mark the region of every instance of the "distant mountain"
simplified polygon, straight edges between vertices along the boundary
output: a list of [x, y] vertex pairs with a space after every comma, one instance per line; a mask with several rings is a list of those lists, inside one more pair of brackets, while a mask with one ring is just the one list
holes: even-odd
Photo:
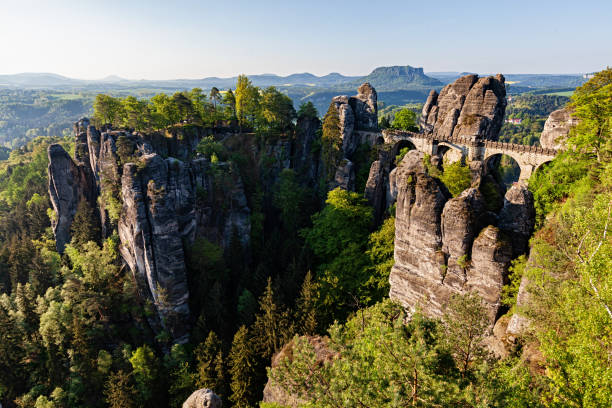
[[439, 87], [444, 84], [437, 79], [425, 75], [422, 68], [416, 68], [409, 66], [391, 66], [389, 67], [379, 67], [375, 69], [368, 75], [353, 82], [353, 84], [358, 85], [364, 82], [368, 82], [372, 85], [379, 91], [404, 90], [410, 90], [428, 87]]
[[[101, 85], [102, 90], [125, 90], [131, 88], [150, 88], [174, 90], [198, 87], [205, 89], [209, 89], [214, 86], [221, 89], [234, 87], [238, 76], [226, 78], [210, 77], [199, 79], [149, 80], [133, 80], [125, 79], [115, 75], [110, 75], [100, 80], [86, 80], [74, 79], [55, 74], [39, 73], [24, 73], [11, 75], [0, 75], [0, 86], [31, 88], [50, 88], [57, 89], [69, 87], [74, 88], [80, 88], [92, 90]], [[344, 76], [338, 73], [332, 73], [319, 77], [309, 73], [297, 73], [282, 77], [274, 74], [267, 74], [249, 75], [249, 79], [257, 86], [263, 87], [272, 86], [294, 86], [298, 85], [314, 87], [331, 87], [360, 78], [355, 76]]]
[[11, 86], [34, 87], [48, 87], [71, 86], [84, 83], [83, 81], [77, 80], [51, 73], [18, 73], [20, 74], [6, 75], [0, 75], [0, 85]]

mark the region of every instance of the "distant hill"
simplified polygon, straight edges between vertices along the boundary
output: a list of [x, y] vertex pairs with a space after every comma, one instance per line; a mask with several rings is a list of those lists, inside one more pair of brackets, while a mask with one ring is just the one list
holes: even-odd
[[379, 67], [375, 69], [368, 75], [353, 81], [353, 85], [358, 85], [364, 82], [368, 82], [379, 91], [412, 90], [420, 88], [427, 88], [440, 87], [444, 84], [437, 79], [425, 75], [422, 68], [416, 68], [409, 66], [392, 66], [388, 67]]
[[[150, 80], [131, 80], [122, 78], [112, 74], [100, 80], [84, 80], [65, 77], [60, 75], [43, 73], [23, 73], [11, 75], [0, 75], [0, 86], [36, 89], [55, 89], [62, 90], [67, 88], [104, 91], [113, 90], [126, 90], [132, 88], [148, 88], [176, 90], [198, 87], [208, 90], [214, 86], [221, 89], [226, 89], [235, 86], [237, 76], [225, 78], [209, 77], [198, 79]], [[285, 76], [270, 74], [247, 75], [253, 84], [260, 87], [275, 86], [293, 86], [298, 85], [314, 87], [334, 87], [354, 80], [360, 77], [352, 76], [345, 76], [338, 73], [331, 73], [320, 77], [309, 73], [298, 73]]]
[[50, 73], [18, 73], [20, 74], [8, 75], [0, 75], [0, 85], [26, 87], [53, 87], [72, 86], [76, 84], [81, 84], [84, 82], [59, 75]]

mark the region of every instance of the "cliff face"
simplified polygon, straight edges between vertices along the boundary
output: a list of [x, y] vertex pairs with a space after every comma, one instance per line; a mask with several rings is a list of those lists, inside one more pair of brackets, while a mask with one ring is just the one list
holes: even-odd
[[332, 102], [338, 112], [339, 124], [339, 128], [342, 141], [342, 159], [336, 168], [336, 171], [328, 187], [331, 189], [338, 187], [348, 190], [355, 190], [355, 167], [353, 162], [355, 153], [360, 144], [365, 143], [373, 144], [365, 138], [361, 132], [378, 132], [377, 105], [377, 94], [375, 89], [368, 83], [363, 83], [358, 89], [358, 95], [350, 97], [345, 95], [333, 97]]
[[420, 121], [421, 129], [427, 133], [433, 133], [435, 137], [442, 139], [457, 136], [469, 137], [477, 139], [497, 140], [503, 121], [506, 104], [505, 80], [502, 74], [481, 78], [472, 74], [460, 78], [451, 84], [447, 85], [438, 93], [432, 90], [424, 106]]
[[545, 123], [544, 128], [541, 134], [540, 139], [541, 146], [545, 148], [562, 149], [572, 127], [578, 124], [578, 120], [572, 117], [573, 112], [571, 108], [562, 108], [551, 113]]
[[[390, 274], [390, 296], [412, 310], [419, 308], [427, 315], [441, 317], [450, 297], [455, 293], [476, 291], [486, 304], [492, 326], [501, 310], [501, 289], [507, 280], [508, 268], [513, 258], [527, 251], [528, 240], [533, 230], [535, 214], [532, 195], [523, 184], [515, 184], [505, 193], [503, 202], [487, 202], [479, 187], [486, 182], [492, 185], [490, 176], [474, 177], [472, 186], [453, 199], [442, 183], [429, 175], [423, 164], [424, 154], [417, 151], [410, 151], [397, 168], [385, 173], [381, 164], [372, 167], [366, 197], [370, 192], [374, 199], [369, 200], [375, 204], [384, 189], [387, 202], [396, 199], [395, 263]], [[502, 75], [479, 78], [475, 75], [467, 75], [442, 88], [441, 93], [431, 92], [423, 108], [420, 124], [422, 131], [437, 138], [466, 137], [476, 140], [497, 140], [502, 123], [506, 105], [504, 79]], [[469, 167], [476, 169], [480, 162], [474, 161]], [[388, 183], [386, 190], [378, 182]]]
[[99, 131], [82, 119], [75, 127], [76, 145], [74, 161], [58, 144], [49, 147], [49, 189], [57, 220], [54, 225], [58, 251], [62, 252], [65, 246], [70, 240], [70, 227], [79, 201], [86, 198], [94, 208], [98, 207], [104, 236], [109, 236], [116, 230], [121, 241], [120, 254], [135, 277], [141, 296], [152, 303], [158, 312], [158, 319], [152, 319], [151, 324], [156, 330], [167, 329], [176, 341], [186, 341], [189, 327], [189, 292], [185, 262], [187, 248], [201, 235], [227, 249], [233, 236], [238, 236], [244, 249], [248, 247], [250, 236], [250, 212], [239, 175], [226, 163], [211, 164], [206, 158], [190, 159], [200, 138], [206, 133], [194, 128], [173, 128], [163, 140], [162, 134], [142, 135], [124, 131]]
[[518, 184], [510, 188], [505, 196], [504, 205], [498, 214], [487, 212], [482, 194], [477, 188], [467, 189], [457, 197], [451, 198], [444, 185], [426, 173], [423, 163], [423, 154], [417, 151], [410, 151], [396, 170], [395, 183], [397, 189], [396, 214], [395, 261], [390, 277], [390, 297], [397, 300], [409, 309], [414, 310], [418, 307], [427, 315], [439, 317], [444, 313], [444, 308], [452, 294], [473, 291], [479, 293], [486, 305], [492, 324], [500, 311], [501, 288], [507, 279], [508, 268], [513, 255], [524, 253], [527, 240], [533, 227], [533, 198], [525, 186]]
[[[195, 153], [198, 143], [205, 136], [212, 134], [212, 130], [189, 125], [171, 127], [167, 131], [142, 134], [123, 130], [97, 129], [84, 119], [75, 124], [75, 155], [74, 159], [59, 145], [49, 146], [49, 192], [56, 215], [53, 225], [58, 250], [61, 254], [71, 239], [71, 226], [80, 201], [85, 200], [98, 211], [102, 234], [101, 239], [117, 234], [121, 243], [119, 249], [121, 256], [133, 275], [141, 296], [157, 310], [157, 317], [149, 320], [155, 331], [167, 330], [176, 342], [186, 341], [190, 325], [189, 292], [186, 262], [187, 252], [196, 239], [202, 237], [228, 251], [234, 239], [238, 239], [246, 258], [249, 252], [251, 228], [251, 214], [240, 168], [233, 162], [213, 162]], [[228, 150], [240, 152], [248, 163], [250, 182], [259, 184], [264, 192], [272, 190], [282, 170], [288, 168], [295, 170], [301, 183], [313, 188], [318, 186], [321, 169], [319, 153], [316, 149], [320, 121], [315, 118], [299, 118], [294, 138], [281, 138], [262, 144], [256, 143], [253, 135], [234, 133], [217, 133], [214, 138], [223, 143]]]

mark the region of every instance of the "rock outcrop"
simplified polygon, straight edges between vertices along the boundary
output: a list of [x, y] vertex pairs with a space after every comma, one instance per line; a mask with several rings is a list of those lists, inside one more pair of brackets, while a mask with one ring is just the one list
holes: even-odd
[[513, 185], [506, 193], [504, 197], [504, 204], [499, 216], [499, 227], [508, 232], [511, 238], [513, 253], [513, 257], [516, 257], [527, 252], [529, 240], [533, 232], [535, 224], [535, 214], [534, 199], [532, 193], [523, 186], [517, 185]]
[[540, 145], [545, 148], [560, 149], [564, 148], [564, 143], [567, 138], [572, 127], [578, 124], [578, 120], [572, 116], [573, 112], [571, 108], [566, 107], [552, 112], [546, 121], [540, 137]]
[[316, 144], [319, 143], [317, 134], [322, 122], [317, 118], [301, 117], [297, 119], [296, 130], [296, 137], [293, 150], [291, 157], [291, 168], [295, 169], [298, 174], [305, 184], [312, 188], [316, 188], [321, 172], [321, 165], [320, 156], [315, 149]]
[[206, 389], [200, 389], [191, 394], [185, 402], [183, 403], [182, 408], [222, 408], [222, 402], [220, 398], [212, 390], [204, 388]]
[[55, 216], [52, 220], [52, 225], [56, 240], [56, 245], [58, 252], [63, 253], [66, 244], [70, 242], [70, 228], [80, 200], [84, 199], [85, 187], [81, 182], [85, 177], [81, 168], [73, 161], [65, 150], [58, 144], [49, 145], [48, 153], [49, 163], [48, 167], [49, 181], [49, 192], [52, 205], [55, 212]]
[[501, 309], [501, 290], [506, 281], [511, 259], [526, 250], [526, 242], [533, 228], [533, 198], [524, 185], [516, 184], [506, 194], [503, 207], [497, 215], [487, 210], [484, 197], [477, 188], [469, 188], [453, 199], [443, 184], [429, 175], [423, 163], [424, 153], [410, 150], [393, 173], [393, 185], [397, 192], [396, 209], [395, 262], [390, 275], [390, 297], [397, 300], [408, 309], [413, 311], [419, 308], [428, 316], [441, 317], [452, 294], [474, 291], [480, 295], [486, 307], [492, 327]]
[[371, 143], [362, 133], [374, 133], [378, 131], [377, 105], [377, 92], [369, 83], [364, 83], [359, 87], [357, 95], [351, 97], [344, 95], [334, 97], [331, 103], [336, 109], [338, 116], [340, 137], [342, 141], [341, 152], [342, 158], [336, 164], [336, 169], [333, 175], [328, 173], [327, 177], [330, 182], [327, 188], [332, 189], [338, 187], [351, 190], [355, 188], [354, 154], [362, 143]]
[[[155, 331], [166, 329], [177, 343], [187, 341], [189, 326], [189, 292], [186, 269], [186, 250], [197, 237], [204, 237], [228, 250], [233, 238], [237, 236], [243, 249], [248, 249], [250, 236], [250, 213], [241, 179], [237, 172], [228, 163], [216, 163], [214, 167], [206, 158], [191, 158], [199, 137], [204, 136], [205, 132], [187, 128], [184, 137], [180, 135], [180, 127], [170, 129], [167, 140], [162, 140], [158, 134], [142, 135], [125, 131], [99, 131], [82, 120], [75, 125], [76, 149], [73, 161], [60, 145], [49, 146], [49, 190], [56, 216], [54, 228], [58, 250], [63, 251], [65, 244], [70, 241], [70, 228], [79, 200], [87, 199], [93, 208], [98, 207], [105, 237], [116, 231], [121, 241], [120, 250], [121, 256], [135, 277], [141, 296], [155, 307], [159, 317], [150, 321]], [[157, 146], [165, 154], [159, 154], [153, 146]]]
[[435, 91], [431, 92], [423, 108], [420, 124], [422, 131], [433, 134], [437, 139], [447, 139], [453, 136], [467, 137], [476, 140], [497, 140], [503, 121], [506, 104], [505, 78], [500, 74], [479, 79], [478, 75], [471, 74], [460, 78], [451, 84], [446, 85], [438, 95]]

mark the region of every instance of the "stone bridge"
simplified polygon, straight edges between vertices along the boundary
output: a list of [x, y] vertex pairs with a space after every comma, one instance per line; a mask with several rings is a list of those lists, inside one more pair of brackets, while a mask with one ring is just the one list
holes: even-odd
[[375, 142], [371, 134], [367, 138], [376, 143], [391, 143], [400, 145], [408, 142], [418, 150], [429, 155], [442, 157], [449, 152], [452, 161], [463, 160], [482, 162], [484, 171], [489, 168], [488, 162], [491, 158], [505, 154], [514, 159], [520, 167], [520, 175], [519, 180], [526, 183], [535, 170], [543, 164], [552, 161], [559, 151], [554, 149], [485, 140], [476, 140], [466, 137], [451, 137], [447, 139], [439, 140], [429, 134], [392, 130], [383, 130]]

